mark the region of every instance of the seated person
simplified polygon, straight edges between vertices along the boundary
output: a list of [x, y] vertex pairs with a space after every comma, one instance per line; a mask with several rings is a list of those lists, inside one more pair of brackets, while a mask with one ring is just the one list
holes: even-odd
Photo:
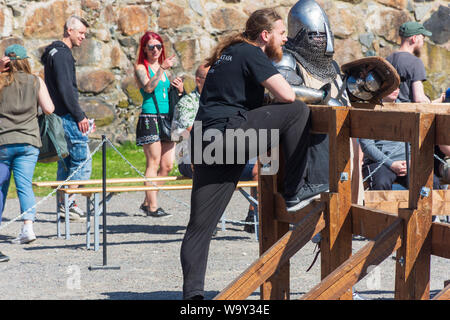
[[[407, 168], [406, 161], [405, 142], [365, 139], [360, 139], [361, 148], [364, 156], [362, 171], [364, 180], [369, 176], [368, 183], [370, 190], [392, 190], [392, 184], [397, 183], [408, 190]], [[383, 99], [384, 102], [395, 102], [399, 92], [398, 88], [392, 93]], [[433, 179], [433, 189], [441, 189], [440, 183], [435, 171]]]
[[[196, 88], [190, 93], [181, 98], [175, 107], [171, 130], [172, 141], [177, 141], [176, 150], [176, 157], [179, 171], [184, 177], [192, 178], [193, 174], [189, 153], [189, 145], [188, 141], [191, 129], [194, 122], [197, 111], [199, 107], [199, 101], [204, 82], [209, 69], [201, 64], [196, 71], [195, 78]], [[257, 174], [256, 157], [248, 161], [241, 175], [240, 180], [242, 181], [257, 180]], [[247, 216], [245, 222], [254, 222], [255, 208], [250, 204]], [[255, 233], [255, 226], [247, 223], [244, 227], [244, 231], [251, 233]], [[256, 188], [251, 188], [250, 194], [255, 198], [257, 197], [257, 192]]]

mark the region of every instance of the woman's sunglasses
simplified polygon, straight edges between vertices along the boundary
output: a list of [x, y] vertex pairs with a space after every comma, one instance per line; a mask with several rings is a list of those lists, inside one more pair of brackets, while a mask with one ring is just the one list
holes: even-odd
[[155, 48], [158, 48], [156, 49], [160, 50], [162, 49], [162, 45], [161, 44], [158, 44], [154, 45], [149, 45], [147, 46], [150, 51], [151, 51]]

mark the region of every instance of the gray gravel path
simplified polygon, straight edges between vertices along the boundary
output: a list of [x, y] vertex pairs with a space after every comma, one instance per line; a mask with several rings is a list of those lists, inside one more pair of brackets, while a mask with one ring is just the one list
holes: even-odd
[[[84, 223], [71, 223], [71, 240], [56, 237], [55, 200], [51, 199], [39, 206], [37, 218], [34, 228], [38, 238], [34, 243], [27, 245], [14, 245], [9, 242], [20, 232], [21, 222], [16, 222], [0, 232], [0, 250], [11, 258], [10, 262], [0, 264], [0, 288], [8, 295], [2, 295], [2, 299], [117, 299], [128, 300], [147, 299], [174, 300], [182, 298], [182, 273], [179, 256], [181, 243], [188, 220], [188, 209], [177, 200], [189, 205], [190, 191], [171, 191], [169, 195], [159, 194], [160, 205], [173, 215], [163, 218], [143, 217], [138, 208], [143, 198], [143, 193], [125, 193], [114, 196], [108, 204], [108, 234], [107, 261], [109, 266], [120, 266], [120, 270], [88, 270], [89, 266], [101, 266], [103, 262], [102, 246], [99, 251], [86, 250], [85, 237], [86, 227]], [[258, 244], [254, 235], [243, 231], [243, 226], [233, 222], [227, 222], [225, 232], [220, 229], [211, 242], [205, 290], [207, 299], [212, 298], [245, 270], [258, 256]], [[291, 259], [291, 299], [296, 299], [320, 282], [320, 258], [310, 271], [306, 272], [314, 257], [314, 244], [309, 243]], [[394, 299], [395, 260], [389, 258], [355, 286], [360, 294], [370, 299]], [[444, 281], [450, 279], [450, 261], [432, 255], [431, 266], [431, 295], [435, 294], [443, 288]], [[227, 218], [236, 221], [245, 219], [249, 203], [236, 191], [226, 212]], [[4, 223], [18, 215], [19, 207], [17, 199], [8, 199], [4, 215]], [[354, 239], [352, 248], [356, 251], [368, 242], [363, 239]], [[79, 196], [79, 206], [85, 209], [85, 199]], [[259, 289], [248, 298], [259, 299]]]

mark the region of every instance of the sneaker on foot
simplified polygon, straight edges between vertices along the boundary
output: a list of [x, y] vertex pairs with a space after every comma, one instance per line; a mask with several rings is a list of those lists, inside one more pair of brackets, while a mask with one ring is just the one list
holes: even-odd
[[147, 216], [158, 217], [160, 217], [169, 216], [170, 214], [166, 212], [161, 208], [158, 208], [158, 209], [154, 211], [150, 211], [150, 209], [147, 213]]
[[0, 253], [0, 262], [7, 262], [11, 259], [9, 257], [5, 255], [1, 252]]
[[[70, 205], [69, 206], [69, 218], [71, 222], [85, 222], [86, 220], [86, 216], [85, 218], [84, 213], [75, 203], [75, 210], [72, 204]], [[65, 211], [64, 204], [60, 203], [59, 207], [61, 220], [62, 219], [65, 220]], [[79, 216], [81, 215], [76, 212], [79, 211], [84, 214], [82, 215], [84, 216]]]
[[28, 229], [22, 228], [22, 230], [18, 237], [12, 240], [12, 243], [17, 244], [25, 244], [30, 243], [36, 240], [36, 236], [33, 230], [32, 229]]
[[80, 208], [78, 206], [74, 200], [70, 205], [69, 208], [69, 212], [77, 214], [80, 217], [86, 217], [86, 215], [84, 211]]
[[285, 197], [285, 200], [287, 211], [290, 212], [296, 211], [301, 209], [309, 204], [314, 200], [320, 198], [320, 193], [329, 191], [329, 184], [313, 184], [305, 183], [295, 196], [289, 197]]
[[254, 221], [255, 213], [253, 210], [249, 210], [248, 213], [248, 214], [245, 220], [246, 224], [244, 226], [244, 231], [250, 233], [255, 233], [255, 226]]

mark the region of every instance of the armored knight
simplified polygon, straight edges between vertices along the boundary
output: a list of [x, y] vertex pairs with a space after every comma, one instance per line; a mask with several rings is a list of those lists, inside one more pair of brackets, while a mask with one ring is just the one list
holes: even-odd
[[[297, 98], [308, 104], [321, 104], [333, 106], [340, 106], [349, 105], [349, 100], [342, 82], [338, 65], [333, 59], [334, 50], [333, 37], [327, 16], [321, 7], [313, 0], [299, 0], [291, 9], [288, 16], [288, 40], [285, 45], [282, 60], [274, 64], [293, 88]], [[299, 199], [311, 199], [310, 195], [328, 191], [329, 157], [327, 134], [312, 134], [308, 155], [308, 166], [306, 170], [305, 185], [298, 195]], [[303, 203], [299, 208], [307, 204]]]
[[[288, 16], [288, 40], [285, 45], [282, 59], [274, 65], [290, 84], [294, 90], [297, 99], [309, 104], [336, 106], [351, 106], [350, 101], [373, 101], [379, 99], [393, 91], [397, 83], [393, 77], [395, 70], [381, 57], [370, 57], [357, 60], [343, 66], [344, 74], [342, 79], [339, 65], [333, 60], [334, 50], [334, 40], [327, 15], [315, 0], [300, 0], [291, 9]], [[297, 196], [304, 201], [291, 210], [297, 210], [311, 202], [315, 195], [328, 190], [329, 180], [329, 149], [328, 134], [311, 134], [305, 178], [305, 185]], [[362, 204], [362, 183], [358, 167], [352, 172], [352, 201]], [[356, 139], [352, 139], [352, 145], [353, 163], [359, 164], [360, 149]]]

